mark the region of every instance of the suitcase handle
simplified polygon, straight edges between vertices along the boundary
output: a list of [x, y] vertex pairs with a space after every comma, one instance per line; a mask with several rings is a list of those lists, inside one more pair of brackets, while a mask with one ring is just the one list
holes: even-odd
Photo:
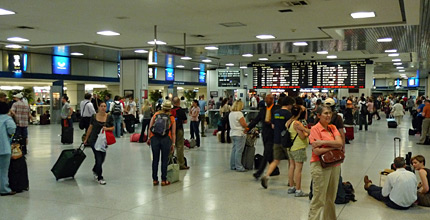
[[394, 158], [395, 158], [397, 157], [396, 152], [396, 142], [398, 139], [399, 145], [399, 157], [401, 153], [401, 138], [397, 137], [394, 137]]
[[79, 150], [79, 149], [83, 151], [85, 148], [85, 147], [84, 143], [81, 143], [79, 147], [76, 149]]

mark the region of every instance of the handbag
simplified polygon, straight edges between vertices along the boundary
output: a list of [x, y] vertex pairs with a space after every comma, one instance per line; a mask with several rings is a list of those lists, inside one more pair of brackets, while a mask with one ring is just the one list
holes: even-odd
[[[88, 127], [87, 124], [88, 117], [84, 117], [82, 116], [80, 120], [79, 123], [79, 128], [82, 130]], [[90, 102], [87, 102], [84, 106], [83, 110], [81, 114], [82, 115], [84, 114], [85, 109], [86, 105]]]
[[94, 146], [95, 150], [103, 152], [106, 152], [107, 144], [106, 136], [103, 129], [101, 129], [100, 133], [98, 135], [96, 142]]
[[343, 151], [339, 149], [336, 149], [332, 150], [320, 155], [320, 161], [321, 165], [323, 168], [335, 166], [343, 162], [345, 158], [345, 155]]
[[174, 156], [169, 156], [169, 164], [167, 168], [167, 180], [171, 183], [178, 182], [179, 180], [179, 170], [180, 172], [179, 164], [175, 163], [175, 161]]
[[11, 159], [15, 159], [14, 160], [21, 158], [23, 155], [20, 144], [18, 143], [12, 143], [11, 146]]
[[111, 145], [116, 143], [116, 140], [114, 135], [112, 131], [103, 131], [105, 132], [106, 140], [107, 145]]

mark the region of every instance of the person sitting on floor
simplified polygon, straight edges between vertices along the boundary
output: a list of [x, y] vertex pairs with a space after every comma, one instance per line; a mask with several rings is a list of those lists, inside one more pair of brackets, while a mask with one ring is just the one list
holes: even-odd
[[430, 194], [429, 185], [430, 173], [430, 169], [426, 168], [425, 165], [425, 157], [421, 155], [418, 155], [411, 158], [411, 161], [415, 170], [418, 171], [419, 176], [421, 181], [418, 187], [417, 198], [418, 196], [418, 205], [429, 207], [430, 207]]
[[382, 201], [389, 207], [395, 209], [401, 210], [405, 210], [409, 208], [417, 199], [417, 181], [414, 173], [410, 172], [405, 169], [406, 165], [405, 159], [402, 157], [396, 157], [394, 160], [394, 166], [396, 169], [396, 171], [389, 174], [387, 178], [383, 187], [379, 187], [372, 184], [367, 175], [364, 178], [364, 187], [367, 191], [369, 195], [380, 201]]

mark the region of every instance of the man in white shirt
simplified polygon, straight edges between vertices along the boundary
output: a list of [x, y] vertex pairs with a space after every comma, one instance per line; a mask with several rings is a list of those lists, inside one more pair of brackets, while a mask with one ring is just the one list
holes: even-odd
[[257, 109], [258, 104], [257, 101], [256, 96], [254, 93], [251, 98], [251, 108], [253, 109]]
[[317, 98], [314, 93], [313, 95], [312, 93], [311, 104], [311, 108], [314, 109], [315, 107], [315, 105], [318, 99]]
[[405, 169], [406, 165], [405, 159], [402, 157], [398, 157], [394, 159], [394, 164], [396, 171], [388, 175], [383, 187], [374, 186], [367, 176], [364, 177], [364, 187], [366, 191], [367, 189], [369, 195], [380, 201], [382, 201], [389, 207], [395, 209], [404, 210], [409, 208], [417, 199], [417, 182], [415, 174]]
[[[92, 103], [91, 104], [91, 99], [92, 95], [88, 93], [86, 93], [84, 97], [84, 101], [83, 99], [80, 104], [81, 118], [84, 122], [82, 123], [80, 123], [80, 129], [85, 129], [85, 131], [87, 130], [90, 124], [90, 120], [93, 114], [96, 114], [96, 112]], [[82, 124], [83, 126], [83, 127], [81, 126]]]

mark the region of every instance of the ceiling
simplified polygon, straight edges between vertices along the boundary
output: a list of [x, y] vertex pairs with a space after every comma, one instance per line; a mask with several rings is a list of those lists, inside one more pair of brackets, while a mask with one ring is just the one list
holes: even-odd
[[[371, 59], [375, 61], [375, 78], [396, 78], [400, 76], [390, 57], [384, 51], [388, 49], [397, 49], [405, 71], [410, 76], [414, 76], [419, 69], [421, 77], [427, 77], [430, 48], [430, 37], [428, 31], [430, 25], [429, 0], [307, 0], [308, 5], [296, 6], [286, 6], [291, 1], [269, 0], [238, 0], [232, 1], [222, 0], [212, 1], [190, 0], [185, 1], [151, 0], [128, 1], [104, 0], [85, 0], [65, 1], [33, 0], [30, 5], [27, 1], [5, 1], [0, 4], [0, 8], [15, 11], [16, 15], [0, 16], [0, 49], [9, 43], [6, 38], [17, 36], [29, 39], [21, 50], [35, 53], [54, 54], [53, 46], [69, 45], [69, 52], [79, 52], [84, 54], [83, 58], [112, 61], [116, 62], [120, 59], [146, 59], [148, 55], [134, 53], [136, 49], [153, 49], [147, 42], [154, 39], [154, 25], [157, 25], [157, 40], [165, 41], [170, 46], [184, 48], [184, 32], [186, 36], [186, 55], [193, 57], [192, 61], [183, 61], [176, 56], [175, 65], [184, 65], [186, 70], [198, 66], [202, 59], [208, 58], [213, 61], [207, 65], [208, 70], [220, 67], [224, 68], [226, 63], [232, 63], [236, 66], [258, 62], [258, 58], [267, 57], [269, 62], [285, 62], [299, 60], [327, 60], [326, 55], [315, 54], [320, 50], [326, 50], [331, 55], [337, 55], [338, 60]], [[362, 19], [352, 19], [350, 13], [359, 11], [374, 11], [377, 17]], [[95, 33], [104, 30], [120, 32], [119, 36], [102, 36]], [[255, 36], [260, 34], [270, 34], [277, 37], [272, 40], [259, 40]], [[394, 41], [387, 43], [378, 43], [376, 39], [390, 36]], [[297, 41], [307, 41], [309, 46], [297, 47], [292, 44]], [[164, 66], [164, 54], [158, 54], [159, 66]], [[225, 27], [223, 23], [240, 23], [240, 27]], [[209, 51], [203, 48], [210, 45], [217, 46], [219, 50]], [[252, 58], [241, 57], [245, 53], [255, 54]], [[291, 9], [292, 12], [280, 13], [285, 9]]]

